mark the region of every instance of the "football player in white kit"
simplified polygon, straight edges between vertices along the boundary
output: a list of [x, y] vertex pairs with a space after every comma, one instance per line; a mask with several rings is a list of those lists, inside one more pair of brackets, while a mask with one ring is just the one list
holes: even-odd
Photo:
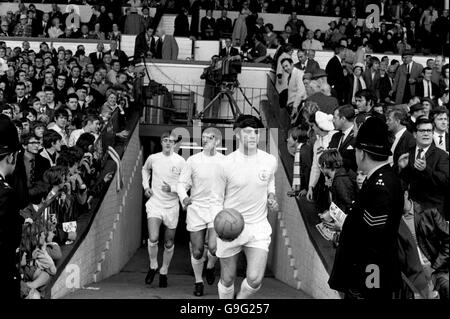
[[221, 272], [218, 288], [219, 299], [232, 299], [234, 295], [234, 284], [239, 253], [243, 250], [246, 256], [247, 262], [246, 277], [243, 281], [237, 295], [237, 299], [251, 298], [260, 288], [265, 271], [272, 230], [267, 218], [268, 209], [277, 210], [278, 206], [275, 196], [275, 173], [277, 166], [277, 161], [274, 156], [258, 149], [258, 144], [260, 136], [260, 129], [264, 127], [259, 119], [250, 115], [241, 115], [234, 125], [235, 132], [239, 145], [238, 149], [224, 158], [219, 167], [218, 177], [213, 187], [211, 199], [211, 208], [214, 214], [225, 208], [234, 208], [242, 214], [245, 224], [243, 231], [234, 241], [223, 241], [218, 236], [216, 255], [220, 258]]
[[[216, 147], [221, 143], [221, 132], [216, 128], [206, 128], [202, 134], [202, 141], [203, 151], [188, 158], [187, 162], [180, 176], [177, 189], [180, 200], [185, 208], [187, 206], [187, 215], [186, 217], [187, 229], [190, 233], [191, 262], [195, 277], [194, 296], [203, 296], [204, 292], [204, 287], [202, 275], [205, 258], [204, 253], [205, 235], [208, 234], [208, 242], [206, 275], [206, 279], [209, 285], [213, 285], [215, 278], [214, 271], [217, 258], [215, 255], [216, 245], [216, 233], [214, 229], [214, 220], [215, 216], [210, 209], [209, 204], [212, 186], [217, 177], [217, 170], [218, 164], [222, 161], [225, 156], [216, 151]], [[191, 190], [190, 196], [187, 195], [187, 189]]]
[[[162, 152], [153, 154], [148, 157], [142, 169], [142, 181], [145, 194], [149, 199], [146, 204], [147, 219], [149, 236], [148, 245], [148, 250], [150, 262], [150, 267], [145, 280], [145, 284], [151, 284], [158, 269], [158, 242], [161, 223], [165, 226], [163, 261], [159, 273], [159, 287], [163, 288], [167, 287], [167, 276], [168, 270], [174, 251], [174, 239], [179, 216], [179, 206], [177, 192], [177, 182], [180, 174], [185, 164], [185, 159], [174, 152], [174, 148], [177, 138], [169, 132], [161, 134]], [[152, 177], [151, 188], [149, 184], [150, 175]]]

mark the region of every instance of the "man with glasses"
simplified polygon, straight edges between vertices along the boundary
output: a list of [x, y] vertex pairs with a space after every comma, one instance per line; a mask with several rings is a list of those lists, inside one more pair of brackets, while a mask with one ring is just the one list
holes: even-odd
[[[173, 152], [177, 139], [170, 131], [162, 134], [161, 138], [162, 152], [153, 154], [148, 157], [142, 169], [142, 182], [145, 194], [149, 199], [146, 204], [147, 219], [149, 236], [148, 245], [148, 249], [150, 264], [148, 272], [145, 279], [145, 283], [151, 285], [158, 268], [158, 246], [159, 234], [161, 223], [165, 225], [165, 237], [163, 259], [162, 266], [159, 270], [159, 287], [163, 288], [167, 287], [167, 278], [168, 270], [174, 251], [174, 240], [179, 214], [179, 202], [177, 194], [177, 183], [181, 172], [185, 164], [185, 160], [180, 156]], [[149, 183], [151, 176], [151, 187]]]
[[[195, 278], [194, 296], [203, 296], [204, 285], [202, 275], [205, 258], [204, 253], [205, 236], [208, 235], [208, 243], [206, 275], [206, 279], [209, 285], [213, 284], [215, 279], [214, 270], [215, 263], [217, 259], [215, 255], [216, 245], [216, 233], [214, 229], [214, 220], [215, 216], [209, 208], [209, 201], [212, 186], [216, 179], [217, 169], [219, 164], [225, 156], [216, 151], [216, 147], [221, 143], [221, 132], [216, 128], [206, 128], [202, 135], [202, 141], [203, 151], [188, 158], [187, 162], [179, 177], [177, 188], [178, 195], [183, 206], [188, 208], [186, 217], [187, 229], [190, 233], [191, 255], [191, 262]], [[191, 191], [191, 196], [186, 195], [189, 188]]]
[[214, 216], [223, 209], [234, 209], [241, 213], [245, 223], [242, 233], [235, 239], [227, 242], [217, 237], [217, 245], [216, 256], [220, 258], [221, 272], [220, 280], [218, 284], [219, 299], [232, 299], [234, 295], [234, 283], [236, 276], [236, 271], [239, 254], [243, 250], [246, 256], [247, 262], [246, 278], [242, 282], [240, 290], [236, 297], [240, 299], [252, 298], [261, 286], [265, 271], [272, 230], [267, 218], [268, 210], [278, 210], [275, 194], [275, 172], [277, 168], [277, 161], [274, 156], [257, 148], [260, 138], [260, 131], [263, 127], [262, 121], [251, 115], [240, 115], [234, 125], [234, 131], [239, 144], [239, 149], [225, 157], [219, 167], [219, 171], [211, 192], [210, 209]]
[[398, 164], [400, 171], [400, 176], [409, 186], [409, 190], [410, 198], [421, 205], [424, 209], [431, 208], [437, 208], [443, 215], [444, 200], [448, 189], [449, 177], [449, 155], [444, 151], [436, 147], [433, 141], [433, 122], [426, 118], [422, 117], [416, 120], [413, 134], [416, 140], [416, 146], [410, 149], [408, 153], [401, 155], [398, 160]]

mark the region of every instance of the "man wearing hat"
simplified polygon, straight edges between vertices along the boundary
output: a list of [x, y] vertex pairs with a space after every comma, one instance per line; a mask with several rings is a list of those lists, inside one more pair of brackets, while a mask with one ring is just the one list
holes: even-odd
[[356, 138], [355, 153], [358, 169], [367, 175], [356, 200], [349, 212], [343, 224], [332, 272], [329, 281], [330, 287], [344, 293], [346, 299], [391, 299], [402, 283], [398, 255], [398, 231], [404, 203], [403, 194], [400, 180], [396, 175], [388, 163], [388, 158], [391, 154], [387, 126], [380, 118], [370, 117], [362, 125]]
[[16, 249], [20, 246], [23, 219], [20, 215], [14, 190], [11, 187], [4, 179], [13, 173], [15, 169], [17, 158], [17, 154], [20, 148], [17, 131], [14, 125], [6, 115], [0, 114], [0, 254], [2, 258], [0, 265], [0, 286], [2, 287], [0, 294], [0, 299], [20, 299], [20, 276], [16, 264]]
[[416, 103], [411, 106], [409, 111], [410, 115], [406, 121], [405, 125], [407, 129], [407, 130], [413, 133], [415, 124], [418, 118], [425, 116], [425, 110], [424, 112], [425, 107], [420, 103]]
[[421, 76], [423, 68], [421, 64], [417, 63], [412, 60], [413, 54], [409, 51], [405, 51], [402, 55], [403, 64], [399, 67], [396, 73], [392, 90], [390, 95], [395, 94], [396, 100], [396, 104], [407, 103], [411, 97], [415, 96], [415, 88], [417, 81], [417, 79]]
[[346, 81], [344, 100], [347, 104], [351, 104], [356, 105], [355, 94], [361, 90], [367, 88], [366, 82], [363, 76], [364, 68], [364, 64], [357, 62], [353, 67], [353, 74], [348, 74]]
[[31, 24], [28, 23], [28, 19], [26, 14], [21, 14], [20, 17], [20, 23], [18, 23], [14, 29], [13, 35], [17, 37], [31, 37], [32, 35], [32, 28]]

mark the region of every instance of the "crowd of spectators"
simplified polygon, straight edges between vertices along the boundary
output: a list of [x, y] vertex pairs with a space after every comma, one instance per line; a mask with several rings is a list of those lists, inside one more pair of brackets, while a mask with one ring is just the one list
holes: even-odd
[[[16, 128], [23, 148], [18, 155], [15, 172], [7, 180], [17, 193], [22, 215], [25, 221], [20, 252], [22, 279], [22, 297], [27, 298], [38, 298], [49, 279], [56, 272], [55, 263], [61, 256], [61, 245], [71, 244], [76, 238], [76, 230], [64, 224], [76, 221], [78, 217], [90, 210], [92, 202], [113, 176], [111, 172], [100, 175], [105, 154], [101, 134], [113, 115], [118, 117], [119, 127], [122, 127], [133, 108], [134, 97], [133, 86], [135, 79], [140, 75], [135, 71], [133, 62], [129, 63], [127, 56], [115, 54], [117, 43], [111, 40], [111, 50], [105, 51], [103, 44], [99, 44], [96, 52], [86, 53], [83, 45], [79, 45], [75, 54], [63, 47], [54, 48], [42, 42], [39, 51], [31, 50], [28, 42], [24, 41], [21, 47], [8, 47], [5, 42], [0, 41], [0, 63], [6, 67], [0, 71], [0, 113], [10, 117]], [[128, 136], [128, 130], [117, 130], [116, 137], [122, 140]]]
[[[292, 127], [289, 131], [287, 140], [289, 152], [294, 158], [292, 189], [287, 196], [305, 196], [307, 200], [315, 203], [320, 218], [330, 230], [335, 232], [334, 244], [338, 245], [342, 224], [331, 223], [325, 219], [333, 202], [346, 214], [352, 214], [351, 209], [366, 176], [356, 164], [355, 143], [360, 127], [368, 118], [375, 117], [385, 122], [390, 136], [389, 145], [392, 155], [381, 161], [389, 163], [401, 181], [405, 198], [404, 211], [399, 233], [399, 259], [402, 271], [414, 287], [418, 297], [448, 299], [448, 254], [449, 236], [448, 223], [449, 213], [448, 200], [445, 195], [449, 188], [449, 136], [448, 132], [449, 98], [449, 65], [444, 63], [444, 57], [439, 55], [428, 60], [425, 66], [415, 62], [413, 52], [407, 51], [402, 54], [402, 62], [384, 57], [380, 59], [365, 53], [361, 62], [346, 63], [346, 47], [340, 46], [336, 47], [334, 56], [328, 62], [325, 70], [320, 69], [314, 59], [314, 50], [298, 50], [299, 63], [295, 65], [292, 58], [293, 50], [289, 43], [281, 47], [276, 66], [276, 87], [280, 95], [280, 106], [290, 114]], [[378, 253], [374, 250], [369, 258], [375, 258]], [[380, 178], [379, 185], [384, 185]]]

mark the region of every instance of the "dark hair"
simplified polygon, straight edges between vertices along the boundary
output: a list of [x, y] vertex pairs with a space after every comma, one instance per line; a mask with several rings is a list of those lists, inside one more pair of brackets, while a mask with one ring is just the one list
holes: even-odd
[[54, 112], [54, 119], [56, 119], [61, 116], [66, 117], [68, 120], [69, 116], [68, 111], [65, 109], [60, 109], [62, 108], [58, 109]]
[[434, 129], [434, 125], [433, 123], [430, 119], [423, 116], [417, 119], [415, 125], [413, 127], [413, 131], [416, 133], [420, 125], [429, 124], [431, 124]]
[[61, 184], [63, 181], [63, 177], [67, 175], [68, 171], [68, 167], [59, 165], [52, 167], [45, 171], [43, 175], [43, 181], [51, 186], [55, 186]]
[[335, 112], [337, 109], [339, 116], [340, 117], [344, 117], [349, 121], [353, 121], [353, 120], [355, 117], [355, 110], [353, 106], [349, 104], [344, 104], [346, 105], [338, 106], [339, 107], [335, 108]]
[[44, 198], [48, 195], [49, 191], [49, 185], [41, 181], [39, 181], [31, 187], [28, 192], [29, 194], [29, 201], [33, 204], [37, 205], [41, 203]]
[[318, 159], [319, 166], [330, 169], [337, 169], [342, 167], [343, 165], [343, 161], [342, 157], [337, 149], [333, 148], [331, 149], [327, 149], [322, 152]]
[[43, 147], [47, 149], [51, 147], [55, 143], [59, 140], [62, 140], [62, 136], [58, 133], [55, 131], [51, 129], [50, 129], [46, 131], [43, 136]]
[[296, 142], [301, 143], [306, 143], [308, 139], [308, 135], [309, 125], [305, 123], [295, 127], [292, 127], [288, 132], [288, 137], [291, 136]]
[[89, 152], [89, 147], [94, 144], [95, 140], [95, 138], [93, 134], [89, 133], [85, 133], [81, 134], [76, 143], [76, 146], [81, 148], [84, 152], [85, 153]]
[[423, 73], [424, 75], [426, 71], [432, 71], [432, 69], [430, 67], [427, 67], [423, 68], [423, 72], [422, 70]]
[[59, 157], [57, 159], [56, 164], [59, 166], [63, 166], [68, 168], [73, 166], [78, 162], [77, 160], [70, 151], [69, 149], [68, 149], [61, 152]]
[[264, 128], [264, 126], [260, 119], [252, 115], [243, 114], [238, 117], [233, 126], [233, 130], [237, 129], [235, 128], [240, 128], [251, 127], [255, 129], [262, 128]]
[[357, 92], [356, 91], [355, 97], [364, 97], [367, 102], [372, 102], [372, 107], [376, 102], [376, 98], [372, 91], [369, 89], [363, 89]]
[[280, 62], [280, 64], [282, 64], [286, 61], [287, 61], [291, 64], [293, 64], [293, 60], [290, 58], [283, 58]]
[[22, 145], [27, 145], [32, 138], [37, 139], [35, 140], [39, 140], [39, 138], [33, 133], [35, 132], [31, 132], [22, 136]]
[[73, 93], [72, 93], [68, 95], [67, 94], [66, 101], [66, 102], [70, 102], [68, 101], [72, 98], [74, 98], [78, 101], [79, 99], [77, 94]]

